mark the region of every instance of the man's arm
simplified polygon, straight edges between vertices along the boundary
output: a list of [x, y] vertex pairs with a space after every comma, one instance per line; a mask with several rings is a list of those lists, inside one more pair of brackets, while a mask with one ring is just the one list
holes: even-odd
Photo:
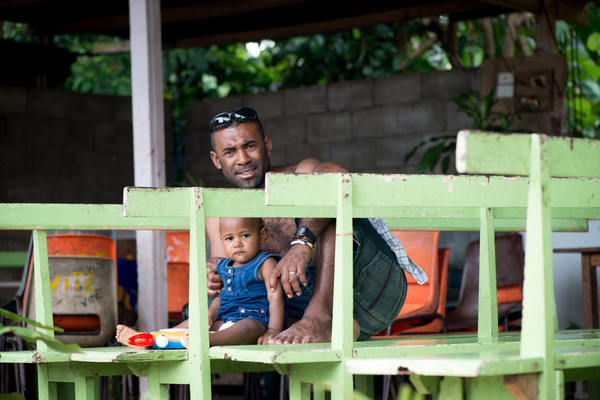
[[206, 225], [207, 233], [210, 244], [210, 258], [207, 262], [207, 290], [208, 294], [214, 297], [219, 294], [223, 287], [222, 281], [220, 277], [216, 272], [216, 267], [220, 259], [226, 258], [224, 247], [220, 239], [219, 228], [219, 218], [206, 218]]
[[[312, 257], [313, 249], [306, 245], [298, 244], [291, 247], [274, 269], [270, 278], [270, 287], [273, 292], [276, 289], [277, 281], [281, 281], [285, 294], [291, 298], [294, 294], [301, 295], [300, 283], [306, 286], [305, 266]], [[298, 164], [291, 170], [282, 170], [277, 172], [312, 173], [346, 173], [349, 171], [337, 163], [329, 162], [323, 163], [316, 159], [306, 159]], [[318, 238], [325, 229], [330, 223], [332, 219], [303, 218], [300, 222], [299, 226], [305, 226]]]

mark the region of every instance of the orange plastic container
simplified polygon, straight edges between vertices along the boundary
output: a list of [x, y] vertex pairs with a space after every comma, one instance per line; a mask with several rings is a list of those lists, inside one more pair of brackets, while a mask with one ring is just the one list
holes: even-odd
[[178, 320], [182, 319], [182, 312], [183, 306], [189, 302], [189, 248], [190, 236], [188, 231], [168, 231], [166, 235], [167, 273], [167, 295], [169, 319], [173, 319]]
[[[60, 334], [60, 340], [66, 343], [77, 343], [84, 347], [104, 346], [113, 336], [117, 320], [117, 284], [116, 245], [115, 240], [107, 236], [92, 234], [56, 234], [47, 236], [47, 245], [51, 284], [51, 295], [54, 325], [62, 328], [66, 331]], [[32, 273], [33, 256], [30, 265], [25, 293], [25, 309], [28, 317], [34, 317], [36, 311], [32, 308], [34, 295]]]
[[47, 235], [48, 256], [55, 256], [63, 255], [72, 256], [84, 256], [107, 257], [111, 258], [116, 261], [116, 250], [115, 241], [111, 238], [106, 236], [90, 234], [60, 234], [56, 235]]

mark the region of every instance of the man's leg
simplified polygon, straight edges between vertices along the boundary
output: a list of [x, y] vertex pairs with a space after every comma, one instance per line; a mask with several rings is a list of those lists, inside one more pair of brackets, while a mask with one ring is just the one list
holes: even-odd
[[368, 219], [354, 219], [353, 224], [353, 229], [358, 248], [355, 250], [353, 267], [354, 297], [353, 305], [354, 309], [354, 317], [360, 326], [360, 335], [357, 340], [365, 340], [385, 329], [398, 315], [405, 301], [407, 286], [405, 274], [393, 252]]
[[[354, 219], [353, 226], [356, 246], [353, 265], [354, 283], [354, 338], [360, 340], [365, 340], [382, 330], [394, 320], [400, 311], [406, 296], [406, 280], [404, 272], [399, 265], [394, 254], [386, 243], [376, 231], [367, 219]], [[315, 276], [313, 294], [301, 320], [268, 342], [277, 344], [288, 343], [331, 342], [335, 241], [335, 224], [333, 220], [321, 234], [319, 250], [314, 268]]]
[[334, 259], [335, 249], [335, 223], [333, 220], [320, 235], [317, 258], [314, 267], [314, 282], [313, 293], [302, 318], [288, 329], [273, 338], [269, 343], [274, 344], [304, 343], [317, 342], [327, 342], [331, 341], [333, 294]]

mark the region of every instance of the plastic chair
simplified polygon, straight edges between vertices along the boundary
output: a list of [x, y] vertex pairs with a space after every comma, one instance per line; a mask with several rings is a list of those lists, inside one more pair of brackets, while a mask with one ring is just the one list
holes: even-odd
[[[394, 322], [385, 330], [376, 336], [423, 332], [444, 332], [444, 320], [447, 284], [447, 261], [450, 249], [438, 250], [439, 231], [391, 231], [402, 243], [409, 257], [427, 273], [428, 279], [423, 285], [419, 285], [416, 280], [407, 274], [407, 295], [402, 309]], [[440, 305], [441, 300], [444, 306]], [[446, 272], [442, 273], [445, 268]]]
[[[448, 264], [451, 248], [442, 248], [437, 250], [437, 267], [432, 271], [427, 271], [429, 279], [433, 285], [438, 284], [438, 293], [436, 301], [437, 306], [433, 313], [423, 314], [413, 314], [407, 317], [402, 317], [402, 311], [396, 320], [389, 325], [386, 331], [386, 336], [397, 335], [404, 335], [428, 333], [447, 333], [445, 322], [448, 275]], [[420, 267], [424, 269], [423, 265], [430, 265], [429, 262], [421, 264], [418, 262], [425, 261], [427, 254], [420, 254], [416, 252], [417, 246], [413, 246], [412, 240], [418, 236], [422, 240], [427, 238], [420, 234], [432, 232], [413, 232], [414, 237], [407, 237], [407, 235], [397, 235], [404, 245], [407, 253]], [[382, 400], [387, 400], [390, 394], [396, 399], [398, 385], [393, 385], [394, 381], [392, 376], [387, 375], [383, 377]], [[435, 242], [436, 247], [439, 232], [434, 232], [438, 235], [431, 235], [432, 243]], [[431, 248], [425, 245], [424, 251], [436, 252]], [[406, 277], [418, 285], [411, 276]], [[412, 285], [408, 290], [407, 297], [411, 293]], [[434, 292], [434, 288], [430, 288], [429, 293]], [[432, 258], [430, 253], [428, 258]], [[433, 276], [434, 272], [438, 275]], [[419, 309], [427, 309], [423, 307]]]
[[389, 336], [393, 334], [400, 335], [405, 335], [423, 333], [447, 333], [446, 322], [445, 324], [448, 278], [448, 262], [451, 251], [451, 248], [439, 248], [438, 255], [439, 290], [436, 309], [433, 313], [427, 314], [421, 314], [398, 318], [389, 326], [386, 333]]
[[[496, 270], [498, 293], [498, 311], [499, 319], [504, 319], [503, 329], [508, 329], [509, 322], [507, 317], [511, 311], [520, 308], [522, 301], [522, 290], [524, 275], [524, 254], [522, 237], [519, 233], [495, 237]], [[455, 309], [447, 312], [446, 317], [446, 324], [449, 332], [477, 331], [479, 297], [478, 299], [479, 281], [479, 241], [473, 241], [467, 246], [458, 303]]]
[[[47, 236], [51, 285], [51, 296], [54, 326], [64, 328], [64, 332], [55, 334], [57, 338], [64, 343], [76, 343], [83, 347], [96, 347], [105, 345], [114, 337], [114, 330], [117, 323], [117, 287], [116, 242], [110, 237], [101, 235], [77, 233], [78, 234], [60, 234]], [[33, 255], [29, 259], [23, 301], [23, 314], [29, 318], [34, 318], [35, 314], [32, 274], [33, 266]]]
[[166, 236], [167, 272], [167, 296], [169, 320], [174, 322], [183, 320], [182, 310], [189, 301], [189, 246], [190, 238], [189, 231], [167, 231]]

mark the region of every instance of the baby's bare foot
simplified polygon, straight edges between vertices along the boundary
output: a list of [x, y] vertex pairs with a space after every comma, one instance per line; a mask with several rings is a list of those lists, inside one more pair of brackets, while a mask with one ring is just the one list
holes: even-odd
[[117, 325], [116, 330], [116, 335], [115, 337], [118, 342], [124, 345], [130, 346], [133, 347], [138, 347], [136, 346], [132, 346], [128, 344], [128, 339], [133, 336], [139, 333], [139, 332], [129, 327], [119, 324], [121, 325]]

